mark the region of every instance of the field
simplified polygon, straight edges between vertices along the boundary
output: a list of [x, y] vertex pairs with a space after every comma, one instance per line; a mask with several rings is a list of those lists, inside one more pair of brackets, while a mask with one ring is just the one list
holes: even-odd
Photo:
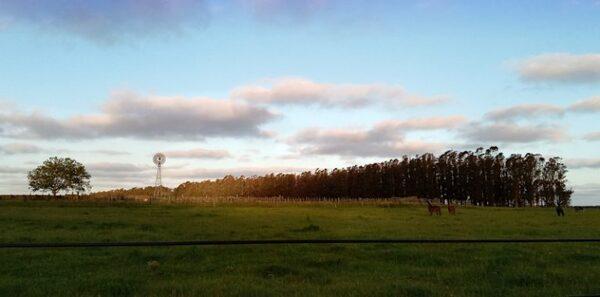
[[[424, 245], [380, 244], [178, 247], [135, 248], [130, 247], [44, 250], [0, 249], [0, 296], [347, 296], [559, 296], [600, 294], [600, 244], [549, 243], [545, 244], [460, 244]], [[430, 217], [422, 206], [340, 205], [336, 206], [315, 204], [231, 205], [204, 206], [172, 205], [101, 204], [86, 202], [0, 201], [0, 242], [112, 241], [163, 240], [341, 238], [533, 238], [600, 237], [600, 210], [591, 209], [579, 214], [569, 210], [564, 218], [556, 217], [552, 209], [535, 208], [513, 209], [489, 208], [459, 208], [457, 216], [449, 216], [445, 210], [441, 217]]]

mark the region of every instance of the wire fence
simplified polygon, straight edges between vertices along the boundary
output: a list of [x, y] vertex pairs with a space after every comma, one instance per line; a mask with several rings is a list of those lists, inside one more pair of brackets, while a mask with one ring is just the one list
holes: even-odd
[[207, 240], [185, 241], [139, 241], [117, 242], [56, 242], [34, 243], [0, 243], [0, 249], [41, 249], [64, 248], [98, 248], [121, 247], [157, 247], [180, 246], [217, 246], [240, 245], [284, 245], [307, 244], [497, 244], [538, 243], [600, 243], [600, 238], [543, 238], [539, 239], [529, 238], [527, 239], [293, 239], [271, 240]]

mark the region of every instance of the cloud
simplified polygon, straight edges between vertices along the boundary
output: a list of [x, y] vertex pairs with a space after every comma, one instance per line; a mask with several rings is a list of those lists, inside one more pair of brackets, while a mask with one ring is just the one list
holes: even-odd
[[600, 112], [600, 96], [594, 96], [592, 97], [578, 101], [573, 104], [568, 108], [570, 111], [586, 113], [593, 112]]
[[246, 12], [261, 20], [281, 22], [305, 20], [320, 11], [333, 6], [333, 0], [226, 0], [222, 1], [196, 0], [103, 0], [40, 1], [35, 0], [1, 0], [0, 5], [0, 31], [10, 23], [31, 25], [42, 29], [68, 33], [102, 44], [111, 44], [138, 38], [154, 36], [177, 36], [189, 30], [206, 27], [213, 18], [226, 17], [233, 12]]
[[2, 0], [0, 4], [0, 16], [16, 22], [31, 24], [44, 29], [53, 29], [67, 32], [87, 38], [102, 43], [110, 43], [132, 37], [161, 34], [176, 34], [189, 27], [197, 27], [206, 24], [209, 17], [209, 11], [204, 0], [143, 0], [121, 0], [117, 1], [95, 0], [51, 1], [23, 0]]
[[584, 139], [588, 141], [600, 141], [600, 131], [596, 131], [598, 132], [593, 132], [589, 133], [584, 136]]
[[222, 159], [231, 157], [231, 154], [226, 150], [215, 150], [199, 148], [195, 148], [197, 149], [186, 150], [168, 151], [164, 154], [169, 158], [173, 158], [178, 159], [176, 158], [199, 159]]
[[0, 19], [0, 32], [8, 28], [9, 26], [9, 21], [5, 19]]
[[540, 116], [562, 116], [565, 112], [564, 108], [562, 107], [549, 104], [521, 104], [506, 108], [498, 109], [486, 113], [485, 117], [489, 119], [497, 121], [500, 120], [505, 120], [519, 118], [528, 118]]
[[600, 195], [600, 183], [590, 183], [588, 184], [574, 185], [574, 190], [573, 201], [575, 205], [599, 205], [598, 198]]
[[129, 163], [97, 162], [99, 163], [92, 163], [84, 164], [92, 177], [96, 180], [109, 181], [114, 181], [116, 185], [125, 182], [137, 181], [150, 180], [154, 177], [156, 169], [150, 166], [141, 166]]
[[284, 0], [241, 0], [241, 2], [251, 9], [254, 14], [261, 19], [270, 20], [303, 20], [324, 9], [333, 5], [333, 0], [296, 0], [292, 1]]
[[340, 84], [320, 83], [302, 78], [282, 78], [272, 80], [266, 85], [250, 85], [238, 87], [232, 91], [231, 97], [235, 99], [244, 100], [251, 103], [285, 105], [317, 105], [323, 107], [355, 108], [377, 104], [396, 107], [409, 107], [423, 105], [435, 105], [445, 102], [447, 98], [440, 96], [427, 97], [409, 93], [402, 87], [398, 85], [374, 84]]
[[[94, 189], [100, 190], [107, 189], [153, 186], [156, 174], [156, 167], [149, 165], [143, 165], [128, 163], [108, 162], [93, 163], [85, 164], [92, 177]], [[162, 177], [164, 185], [175, 186], [179, 184], [189, 177], [195, 170], [185, 168], [185, 166], [176, 166], [170, 165], [162, 168]]]
[[113, 94], [105, 103], [100, 114], [80, 115], [65, 119], [57, 119], [38, 112], [24, 114], [16, 112], [0, 113], [0, 135], [13, 138], [76, 139], [111, 137], [123, 137], [143, 139], [181, 139], [185, 140], [202, 139], [209, 137], [260, 137], [265, 135], [259, 126], [275, 118], [275, 114], [264, 108], [251, 106], [246, 104], [229, 100], [220, 100], [208, 98], [195, 98], [144, 96], [131, 92], [121, 92]]
[[112, 156], [125, 155], [130, 155], [131, 153], [123, 151], [111, 150], [91, 150], [89, 151], [84, 151], [86, 152], [96, 154], [100, 154]]
[[0, 145], [0, 153], [6, 154], [7, 155], [30, 154], [40, 153], [46, 151], [36, 145], [24, 143], [8, 143], [10, 144]]
[[172, 178], [193, 180], [210, 179], [221, 178], [227, 175], [230, 175], [238, 177], [243, 175], [247, 177], [251, 176], [268, 174], [273, 173], [297, 173], [309, 170], [311, 169], [297, 167], [241, 167], [237, 168], [206, 168], [184, 169], [165, 171], [164, 177], [168, 178]]
[[463, 116], [458, 116], [454, 116], [419, 118], [404, 120], [390, 120], [382, 121], [376, 124], [374, 130], [383, 131], [391, 131], [394, 133], [398, 131], [432, 130], [445, 129], [452, 129], [457, 127], [466, 123], [467, 119]]
[[571, 83], [600, 83], [600, 54], [587, 54], [579, 55], [564, 53], [556, 53], [554, 54], [544, 54], [532, 57], [518, 62], [517, 67], [517, 73], [523, 81], [530, 82], [548, 82]]
[[87, 168], [93, 171], [104, 172], [137, 172], [150, 169], [150, 167], [143, 167], [129, 163], [121, 163], [101, 162], [98, 163], [91, 163], [86, 165], [86, 169]]
[[575, 158], [571, 159], [567, 159], [566, 161], [566, 165], [571, 169], [589, 168], [594, 169], [600, 169], [600, 159], [580, 158]]
[[[128, 163], [93, 163], [86, 166], [92, 176], [94, 189], [112, 189], [122, 187], [127, 187], [151, 185], [154, 180], [156, 170], [154, 167], [137, 165]], [[221, 178], [227, 175], [238, 176], [247, 176], [262, 175], [272, 173], [298, 173], [310, 169], [297, 167], [250, 167], [228, 168], [191, 168], [173, 167], [169, 166], [163, 168], [162, 173], [163, 182], [172, 186], [176, 186], [186, 180], [200, 180]]]
[[461, 134], [468, 139], [472, 141], [479, 142], [510, 143], [528, 143], [544, 141], [554, 142], [558, 141], [562, 141], [567, 139], [565, 132], [559, 127], [552, 125], [521, 125], [509, 122], [496, 122], [491, 124], [477, 123], [472, 123], [461, 130]]
[[33, 154], [45, 153], [50, 154], [82, 153], [97, 154], [107, 155], [111, 156], [124, 155], [129, 155], [130, 153], [122, 151], [110, 150], [84, 150], [78, 151], [67, 149], [51, 149], [43, 148], [39, 146], [34, 144], [24, 143], [9, 143], [4, 145], [0, 145], [0, 153], [8, 155]]
[[0, 174], [12, 175], [19, 174], [25, 174], [29, 171], [25, 168], [7, 166], [9, 167], [0, 167]]
[[318, 155], [330, 155], [364, 157], [396, 157], [406, 154], [407, 155], [438, 151], [442, 148], [442, 144], [424, 142], [416, 140], [405, 140], [404, 133], [411, 131], [428, 130], [451, 129], [456, 128], [467, 121], [461, 116], [451, 116], [443, 117], [419, 119], [411, 119], [403, 121], [391, 120], [379, 122], [369, 129], [329, 129], [311, 128], [300, 131], [289, 140], [290, 144], [299, 147], [301, 154]]
[[535, 117], [548, 116], [562, 116], [567, 113], [587, 113], [600, 112], [600, 96], [594, 96], [589, 98], [578, 101], [566, 107], [551, 104], [537, 103], [529, 103], [516, 105], [505, 108], [495, 109], [485, 114], [485, 118], [496, 121], [504, 121], [524, 118], [525, 119], [530, 119]]

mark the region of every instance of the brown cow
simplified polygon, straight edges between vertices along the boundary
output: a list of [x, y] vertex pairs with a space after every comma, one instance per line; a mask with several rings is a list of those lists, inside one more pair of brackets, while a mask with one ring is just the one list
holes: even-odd
[[449, 205], [447, 206], [449, 214], [454, 215], [456, 214], [456, 206], [454, 205], [447, 204]]
[[441, 216], [441, 210], [440, 206], [433, 206], [430, 201], [427, 201], [428, 207], [428, 209], [430, 216], [434, 214], [434, 213], [439, 216]]

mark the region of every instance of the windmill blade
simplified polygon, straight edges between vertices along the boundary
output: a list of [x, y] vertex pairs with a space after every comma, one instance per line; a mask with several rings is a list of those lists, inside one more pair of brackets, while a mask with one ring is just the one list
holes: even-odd
[[162, 153], [156, 153], [153, 157], [153, 162], [157, 165], [162, 165], [164, 164], [166, 160], [166, 156]]

